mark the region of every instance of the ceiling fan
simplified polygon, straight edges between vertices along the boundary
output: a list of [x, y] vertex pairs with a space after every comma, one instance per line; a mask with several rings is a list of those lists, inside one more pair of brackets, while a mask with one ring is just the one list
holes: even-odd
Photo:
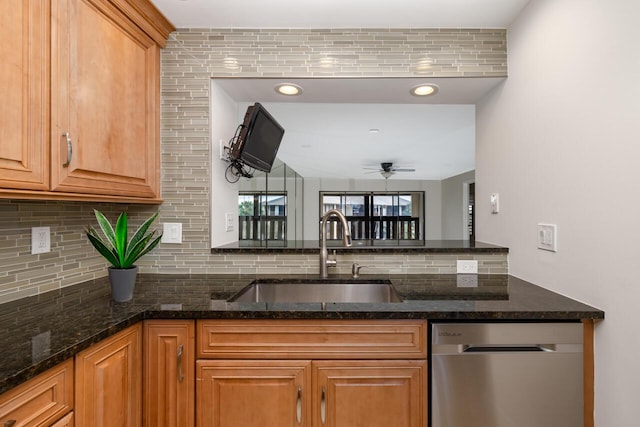
[[380, 173], [386, 180], [391, 176], [397, 172], [413, 172], [416, 170], [412, 168], [406, 168], [394, 167], [392, 162], [380, 162], [380, 168], [363, 168], [366, 169], [370, 169], [374, 170]]

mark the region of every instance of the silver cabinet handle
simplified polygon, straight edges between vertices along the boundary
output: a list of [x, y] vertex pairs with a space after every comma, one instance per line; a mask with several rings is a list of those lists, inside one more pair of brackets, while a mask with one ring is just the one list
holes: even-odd
[[72, 141], [69, 132], [65, 132], [62, 136], [66, 138], [67, 150], [67, 158], [65, 163], [63, 163], [63, 167], [68, 167], [70, 164], [72, 157], [73, 152], [72, 145]]
[[10, 419], [12, 420], [9, 420], [4, 423], [4, 427], [12, 427], [16, 424], [16, 420], [14, 419]]
[[326, 422], [326, 393], [324, 385], [322, 388], [321, 395], [320, 409], [321, 423], [324, 425]]
[[183, 349], [183, 345], [178, 346], [177, 359], [178, 382], [183, 382], [184, 378], [182, 367]]
[[299, 385], [297, 390], [296, 411], [296, 415], [297, 423], [301, 425], [302, 419], [302, 390], [300, 386]]

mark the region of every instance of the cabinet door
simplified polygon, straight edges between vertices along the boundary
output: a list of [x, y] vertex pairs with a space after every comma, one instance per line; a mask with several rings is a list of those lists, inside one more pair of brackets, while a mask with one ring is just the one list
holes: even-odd
[[75, 413], [71, 412], [55, 423], [50, 426], [52, 427], [74, 427], [74, 414]]
[[159, 190], [159, 48], [154, 41], [134, 24], [107, 0], [52, 0], [51, 103], [51, 186], [53, 191], [101, 194], [150, 198], [158, 197]]
[[136, 324], [81, 352], [76, 355], [75, 374], [76, 381], [75, 394], [75, 414], [76, 424], [80, 426], [105, 427], [137, 427], [141, 425], [142, 413], [141, 395], [142, 373], [142, 324]]
[[152, 320], [145, 321], [144, 328], [144, 425], [150, 427], [162, 426], [185, 427], [194, 427], [195, 359], [195, 322], [190, 320]]
[[45, 0], [0, 1], [0, 26], [3, 30], [3, 39], [0, 45], [0, 56], [2, 63], [0, 70], [0, 83], [2, 87], [2, 100], [0, 107], [0, 188], [48, 190], [49, 184], [49, 95], [49, 2]]
[[313, 417], [315, 426], [330, 427], [351, 427], [356, 426], [379, 427], [426, 427], [427, 390], [426, 373], [426, 361], [386, 361], [313, 361]]
[[288, 427], [311, 427], [310, 365], [310, 361], [259, 361], [201, 360], [197, 362], [196, 417], [198, 427], [263, 427], [267, 426]]

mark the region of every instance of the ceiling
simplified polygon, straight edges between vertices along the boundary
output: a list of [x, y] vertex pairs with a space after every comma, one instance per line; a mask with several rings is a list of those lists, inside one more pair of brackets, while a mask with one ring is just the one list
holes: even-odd
[[[304, 177], [381, 179], [381, 175], [369, 168], [377, 168], [381, 162], [393, 162], [395, 167], [414, 168], [415, 172], [399, 172], [391, 179], [440, 180], [474, 169], [475, 149], [475, 102], [505, 78], [431, 78], [309, 79], [286, 79], [286, 82], [295, 83], [304, 88], [301, 96], [286, 98], [276, 93], [273, 87], [283, 79], [256, 79], [225, 78], [212, 81], [239, 104], [238, 121], [242, 120], [247, 106], [260, 101], [285, 129], [285, 134], [277, 156]], [[426, 81], [437, 84], [441, 90], [433, 97], [421, 98], [410, 95], [409, 88]]]
[[[263, 102], [286, 130], [278, 156], [304, 176], [381, 179], [380, 175], [363, 168], [374, 167], [382, 162], [393, 162], [396, 167], [416, 168], [415, 172], [397, 174], [391, 179], [443, 179], [473, 169], [475, 138], [475, 124], [468, 112], [479, 99], [501, 82], [504, 78], [441, 78], [285, 79], [304, 87], [303, 96], [287, 98], [288, 106], [274, 90], [274, 79], [215, 79], [215, 83], [241, 104], [240, 121], [247, 103]], [[530, 0], [397, 0], [393, 2], [373, 2], [369, 0], [284, 0], [151, 0], [177, 28], [501, 28], [508, 27]], [[409, 95], [408, 89], [422, 82], [436, 83], [440, 89], [434, 97], [420, 98]], [[368, 129], [380, 129], [377, 134], [370, 133]], [[312, 111], [312, 116], [304, 117], [305, 111]]]
[[166, 17], [178, 28], [384, 28], [506, 28], [530, 0], [406, 0], [384, 1], [358, 0], [272, 0], [266, 1], [246, 0], [151, 0]]

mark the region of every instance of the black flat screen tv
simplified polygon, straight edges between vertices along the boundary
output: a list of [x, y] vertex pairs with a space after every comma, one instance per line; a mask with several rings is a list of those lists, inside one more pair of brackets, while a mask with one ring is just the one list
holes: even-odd
[[252, 168], [266, 172], [270, 172], [282, 139], [284, 134], [284, 129], [261, 104], [256, 102], [253, 106], [249, 106], [245, 115], [237, 140], [231, 150], [231, 157], [244, 163]]

